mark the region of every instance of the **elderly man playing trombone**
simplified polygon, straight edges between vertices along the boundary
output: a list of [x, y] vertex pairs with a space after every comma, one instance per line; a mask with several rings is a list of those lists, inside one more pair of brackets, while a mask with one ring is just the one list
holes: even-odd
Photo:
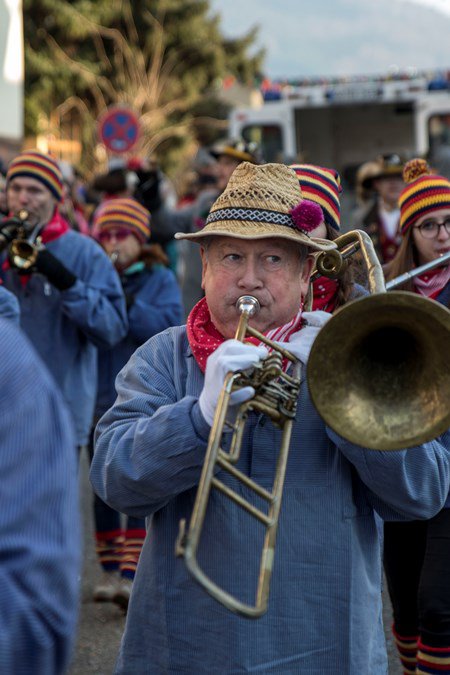
[[[308, 236], [322, 215], [316, 206], [302, 199], [296, 174], [286, 166], [273, 164], [259, 166], [243, 163], [235, 170], [225, 191], [214, 203], [203, 231], [179, 236], [201, 243], [205, 298], [193, 308], [186, 326], [167, 329], [138, 349], [116, 379], [117, 401], [98, 423], [91, 480], [100, 497], [119, 511], [149, 519], [149, 529], [138, 567], [116, 670], [116, 674], [236, 673], [385, 675], [388, 667], [382, 627], [380, 541], [376, 514], [386, 519], [428, 518], [442, 507], [449, 489], [448, 434], [410, 449], [393, 452], [368, 450], [357, 446], [327, 428], [312, 403], [304, 376], [295, 390], [298, 364], [290, 364], [291, 355], [305, 365], [313, 339], [325, 315], [303, 310], [314, 253], [331, 247], [331, 243]], [[277, 414], [292, 426], [275, 552], [271, 548], [263, 555], [262, 576], [274, 561], [267, 611], [252, 610], [266, 528], [271, 529], [273, 519], [258, 515], [276, 479], [282, 432], [277, 423]], [[285, 398], [273, 417], [252, 403], [261, 398], [249, 373], [268, 373], [259, 368], [280, 347], [282, 375], [288, 390], [295, 393], [295, 422]], [[197, 546], [188, 553], [190, 532], [179, 535], [179, 520], [194, 521], [198, 514], [197, 487], [205, 488], [205, 457], [220, 440], [219, 462], [209, 471], [208, 501]], [[241, 296], [254, 296], [260, 308], [249, 321], [257, 336], [234, 338], [243, 321], [236, 306]], [[244, 422], [239, 455], [231, 471], [224, 470], [233, 432], [242, 416]], [[217, 426], [226, 400], [229, 426]], [[229, 383], [235, 378], [244, 386], [222, 390], [224, 379]], [[231, 491], [248, 506], [242, 508], [228, 497]], [[269, 400], [278, 384], [267, 384]], [[214, 585], [197, 583], [203, 576]]]

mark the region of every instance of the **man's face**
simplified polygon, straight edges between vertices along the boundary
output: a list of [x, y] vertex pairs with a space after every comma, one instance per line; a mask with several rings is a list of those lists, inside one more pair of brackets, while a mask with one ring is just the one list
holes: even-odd
[[47, 224], [52, 218], [57, 202], [50, 191], [39, 181], [33, 178], [18, 176], [8, 182], [6, 195], [9, 212], [16, 214], [22, 209], [28, 210], [29, 216], [28, 221], [33, 225], [39, 223], [43, 225]]
[[202, 248], [201, 253], [203, 265], [202, 284], [213, 323], [223, 336], [227, 338], [234, 337], [240, 316], [236, 308], [236, 300], [243, 295], [252, 295], [260, 301], [261, 308], [257, 315], [250, 320], [250, 325], [262, 332], [285, 324], [295, 316], [306, 293], [313, 260], [310, 256], [302, 264], [298, 247], [293, 242], [278, 238], [255, 240], [245, 240], [229, 237], [214, 237], [206, 250]]
[[401, 176], [399, 175], [392, 175], [394, 176], [382, 177], [374, 180], [374, 188], [383, 201], [393, 208], [398, 206], [398, 200], [405, 185]]
[[217, 161], [217, 186], [220, 191], [223, 191], [226, 187], [231, 176], [236, 167], [240, 164], [240, 160], [235, 159], [226, 155], [220, 155]]

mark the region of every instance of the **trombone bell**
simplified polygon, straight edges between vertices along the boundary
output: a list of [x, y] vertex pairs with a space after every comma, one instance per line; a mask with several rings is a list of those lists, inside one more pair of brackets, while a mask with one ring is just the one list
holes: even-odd
[[342, 307], [319, 333], [312, 347], [307, 366], [307, 378], [312, 399], [323, 420], [341, 436], [360, 446], [378, 450], [396, 450], [424, 443], [437, 437], [450, 427], [450, 376], [448, 343], [450, 327], [450, 312], [437, 302], [409, 292], [397, 291], [388, 293], [380, 293], [356, 300]]

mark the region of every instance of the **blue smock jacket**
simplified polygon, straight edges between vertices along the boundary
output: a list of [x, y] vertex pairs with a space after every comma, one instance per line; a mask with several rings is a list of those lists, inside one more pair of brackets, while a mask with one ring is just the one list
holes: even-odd
[[98, 386], [95, 416], [97, 419], [111, 407], [116, 399], [115, 378], [137, 348], [154, 335], [169, 327], [181, 324], [183, 320], [183, 315], [180, 289], [172, 271], [163, 267], [154, 266], [152, 269], [146, 268], [130, 274], [124, 273], [121, 277], [122, 284], [125, 295], [133, 298], [128, 310], [128, 321], [129, 327], [128, 334], [112, 349], [99, 349], [98, 360]]
[[78, 446], [87, 443], [94, 411], [96, 388], [97, 347], [113, 347], [126, 333], [128, 328], [125, 303], [119, 278], [112, 264], [103, 250], [95, 241], [74, 231], [69, 231], [47, 244], [46, 248], [66, 266], [77, 278], [75, 285], [64, 291], [59, 291], [41, 274], [32, 274], [24, 286], [16, 269], [0, 270], [4, 284], [19, 300], [21, 315], [21, 325], [61, 389], [74, 417]]
[[74, 644], [78, 609], [78, 578], [80, 567], [80, 539], [77, 464], [75, 438], [69, 413], [56, 386], [29, 343], [20, 331], [8, 321], [1, 319], [0, 324], [0, 476], [1, 494], [0, 529], [0, 673], [9, 674], [57, 675], [66, 671]]
[[[197, 405], [204, 378], [190, 350], [184, 326], [157, 335], [136, 351], [117, 379], [118, 400], [100, 421], [96, 431], [96, 447], [90, 477], [98, 496], [118, 510], [136, 516], [151, 516], [151, 523], [138, 566], [116, 673], [134, 675], [259, 673], [325, 675], [386, 675], [387, 663], [382, 622], [381, 559], [378, 517], [397, 519], [430, 517], [442, 507], [449, 488], [449, 435], [413, 449], [394, 452], [370, 451], [354, 446], [326, 428], [310, 400], [306, 382], [302, 383], [296, 420], [291, 441], [272, 578], [268, 612], [254, 621], [235, 615], [216, 602], [190, 577], [183, 560], [173, 554], [181, 518], [190, 518], [210, 430]], [[216, 582], [244, 601], [253, 603], [264, 527], [214, 489], [208, 508], [199, 554], [200, 565]], [[251, 412], [244, 436], [242, 453], [237, 466], [265, 488], [271, 488], [282, 433], [268, 420]], [[244, 486], [221, 472], [219, 478], [253, 502], [258, 499]]]
[[13, 321], [16, 325], [20, 325], [20, 310], [18, 301], [16, 297], [2, 285], [0, 285], [0, 317], [6, 319]]

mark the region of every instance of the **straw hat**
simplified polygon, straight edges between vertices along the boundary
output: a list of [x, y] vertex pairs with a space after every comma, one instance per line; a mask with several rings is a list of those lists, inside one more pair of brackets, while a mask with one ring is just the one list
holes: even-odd
[[311, 237], [309, 233], [323, 221], [322, 209], [316, 204], [307, 200], [303, 200], [297, 176], [293, 170], [285, 165], [272, 163], [259, 166], [243, 161], [233, 172], [226, 188], [213, 204], [203, 229], [198, 232], [189, 234], [179, 233], [175, 234], [175, 239], [187, 239], [201, 242], [202, 238], [213, 236], [225, 236], [243, 239], [262, 239], [274, 237], [290, 240], [309, 247], [314, 250], [329, 250], [335, 248], [335, 244], [328, 240]]
[[261, 162], [259, 155], [259, 148], [257, 144], [253, 142], [247, 142], [238, 139], [224, 142], [215, 146], [209, 151], [213, 158], [217, 159], [222, 156], [230, 157], [240, 162], [243, 161], [247, 161], [254, 164], [260, 164]]

